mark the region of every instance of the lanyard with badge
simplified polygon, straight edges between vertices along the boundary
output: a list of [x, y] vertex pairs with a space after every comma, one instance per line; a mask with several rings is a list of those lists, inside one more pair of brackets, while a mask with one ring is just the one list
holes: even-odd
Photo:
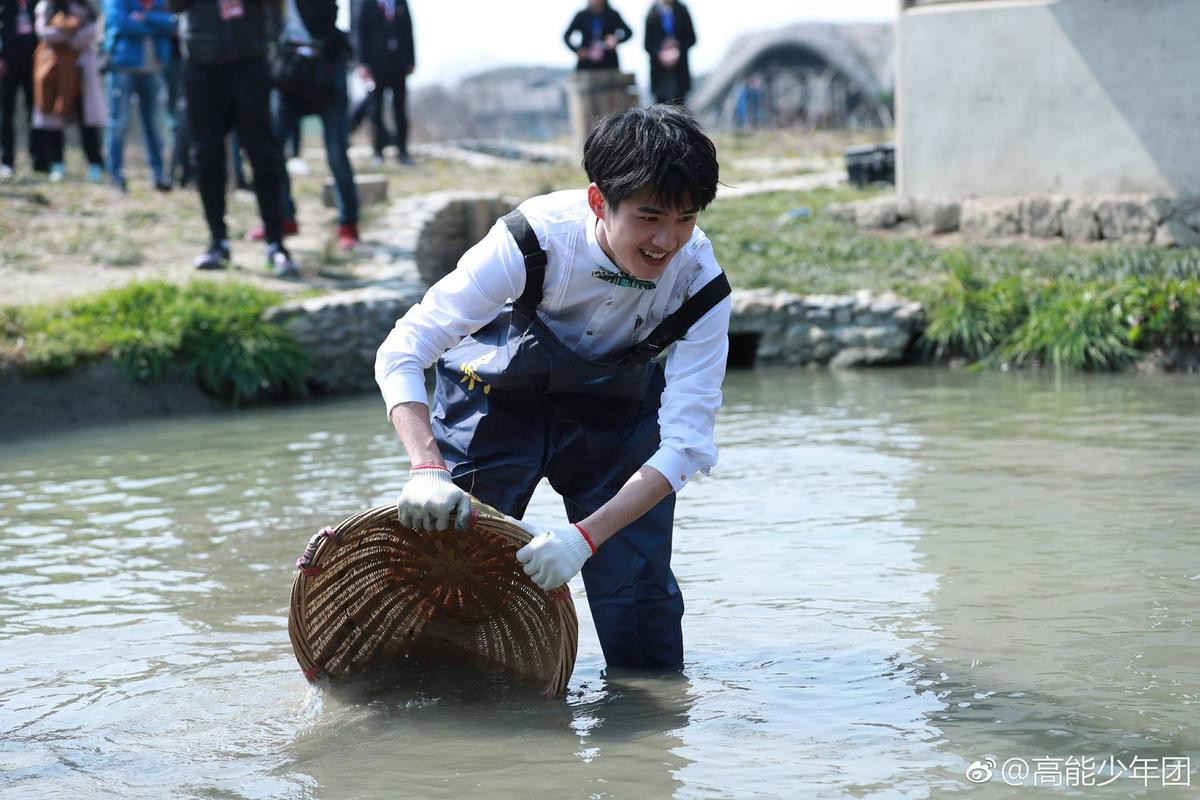
[[[395, 0], [380, 0], [379, 5], [389, 26], [389, 34], [392, 31], [391, 26], [395, 18], [396, 12]], [[394, 36], [390, 36], [387, 40], [387, 47], [389, 51], [396, 51], [399, 47], [399, 42]]]
[[20, 0], [16, 20], [16, 35], [21, 36], [32, 35], [34, 31], [27, 5], [27, 0]]
[[218, 0], [220, 16], [223, 21], [227, 21], [242, 18], [245, 14], [242, 0]]

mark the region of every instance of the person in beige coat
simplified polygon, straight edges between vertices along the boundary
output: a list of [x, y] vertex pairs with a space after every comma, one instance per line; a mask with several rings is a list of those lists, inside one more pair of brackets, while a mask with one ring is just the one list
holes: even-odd
[[[64, 125], [69, 120], [79, 122], [84, 153], [89, 163], [88, 179], [97, 183], [103, 178], [103, 161], [100, 142], [102, 129], [107, 118], [107, 108], [96, 44], [99, 27], [99, 16], [89, 0], [39, 0], [35, 10], [35, 27], [40, 43], [35, 58], [35, 103], [32, 122], [34, 129], [41, 131], [45, 161], [50, 164], [50, 181], [60, 181], [65, 174], [64, 155]], [[75, 98], [64, 107], [53, 87], [69, 86], [78, 85]], [[77, 81], [71, 81], [76, 75], [63, 76], [54, 74], [58, 69], [77, 70]]]

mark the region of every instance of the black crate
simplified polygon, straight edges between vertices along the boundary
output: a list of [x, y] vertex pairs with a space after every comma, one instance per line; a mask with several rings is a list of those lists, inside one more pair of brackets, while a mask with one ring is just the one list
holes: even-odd
[[849, 182], [860, 187], [876, 183], [895, 184], [895, 149], [892, 143], [879, 144], [850, 147], [845, 150], [845, 163]]

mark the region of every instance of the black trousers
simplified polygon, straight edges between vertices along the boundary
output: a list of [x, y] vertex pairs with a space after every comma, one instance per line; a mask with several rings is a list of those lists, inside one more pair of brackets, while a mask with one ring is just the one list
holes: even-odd
[[[86, 158], [89, 164], [103, 167], [104, 162], [101, 149], [101, 141], [102, 127], [83, 125], [84, 113], [82, 95], [76, 102], [74, 117], [79, 123], [81, 144]], [[62, 163], [64, 159], [65, 127], [69, 122], [69, 116], [64, 121], [64, 129], [45, 129], [38, 131], [39, 142], [38, 146], [42, 154], [42, 159], [48, 164]]]
[[230, 131], [236, 130], [242, 147], [248, 155], [254, 175], [254, 188], [267, 242], [277, 244], [282, 238], [283, 173], [284, 165], [280, 144], [275, 135], [270, 110], [271, 78], [266, 58], [258, 58], [217, 65], [187, 63], [185, 74], [188, 123], [196, 154], [197, 183], [211, 237], [215, 240], [228, 238], [225, 220], [226, 161], [225, 140]]
[[[362, 117], [369, 113], [373, 129], [373, 148], [376, 156], [381, 156], [389, 141], [397, 146], [401, 157], [408, 156], [408, 130], [406, 88], [406, 77], [402, 75], [394, 78], [375, 76], [375, 87], [352, 113], [350, 124], [352, 130], [360, 124]], [[390, 136], [384, 119], [385, 101], [385, 92], [391, 92], [393, 116], [396, 126], [395, 137]]]
[[[65, 133], [63, 129], [46, 129], [38, 132], [43, 160], [49, 164], [60, 163], [64, 161]], [[104, 162], [101, 151], [101, 128], [92, 126], [80, 126], [80, 137], [85, 156], [90, 164], [102, 166]]]
[[13, 53], [6, 60], [7, 72], [0, 80], [0, 163], [11, 168], [15, 163], [15, 116], [17, 96], [19, 92], [24, 95], [25, 126], [29, 133], [28, 149], [34, 169], [46, 170], [42, 151], [41, 132], [32, 130], [31, 120], [33, 104], [32, 67], [32, 55], [27, 59]]

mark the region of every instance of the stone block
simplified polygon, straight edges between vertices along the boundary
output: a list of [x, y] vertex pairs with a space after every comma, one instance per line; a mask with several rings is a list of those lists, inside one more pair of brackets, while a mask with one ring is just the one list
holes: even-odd
[[879, 326], [864, 329], [864, 336], [867, 346], [883, 349], [895, 353], [897, 359], [901, 356], [908, 346], [911, 336], [910, 332], [894, 326]]
[[781, 330], [771, 330], [765, 332], [760, 336], [756, 353], [756, 359], [762, 361], [781, 360], [786, 353], [786, 333]]
[[432, 209], [418, 232], [415, 248], [416, 265], [421, 278], [431, 285], [454, 269], [463, 253], [483, 237], [499, 217], [517, 205], [511, 198], [487, 193], [465, 192], [445, 192], [429, 196]]
[[1090, 201], [1074, 198], [1069, 200], [1062, 214], [1062, 234], [1065, 239], [1072, 241], [1093, 241], [1099, 239], [1101, 235], [1101, 229], [1094, 205]]
[[920, 325], [924, 320], [924, 312], [923, 308], [919, 303], [913, 302], [907, 302], [896, 310], [892, 317], [897, 322], [910, 328]]
[[[357, 174], [354, 179], [360, 205], [372, 205], [386, 202], [388, 197], [388, 185], [386, 176], [378, 174]], [[336, 188], [333, 178], [327, 178], [323, 190], [323, 203], [326, 208], [336, 208]]]
[[773, 309], [773, 300], [774, 292], [769, 289], [755, 289], [751, 290], [735, 290], [731, 297], [731, 310], [734, 315], [768, 315]]
[[844, 369], [865, 366], [871, 366], [889, 364], [897, 362], [899, 358], [896, 354], [886, 349], [871, 347], [851, 347], [839, 351], [830, 362], [830, 367], [837, 369]]
[[952, 232], [958, 230], [960, 225], [960, 203], [951, 200], [934, 198], [923, 198], [914, 201], [915, 220], [922, 230], [931, 234], [938, 234]]
[[862, 327], [853, 325], [844, 325], [833, 329], [832, 336], [843, 348], [863, 346], [867, 343], [866, 329]]
[[891, 316], [904, 306], [907, 302], [892, 292], [886, 292], [872, 299], [869, 306], [869, 311], [876, 316], [883, 317]]
[[1021, 231], [1021, 203], [1020, 199], [1003, 198], [999, 199], [990, 198], [986, 199], [969, 199], [962, 202], [960, 214], [960, 229], [965, 234], [982, 238], [992, 238], [1018, 235]]
[[1049, 238], [1061, 236], [1063, 231], [1063, 214], [1068, 204], [1067, 198], [1055, 197], [1030, 197], [1021, 205], [1021, 228], [1025, 234], [1034, 237]]
[[855, 224], [855, 204], [851, 203], [836, 203], [827, 205], [824, 212], [835, 221], [851, 225]]
[[1102, 238], [1109, 240], [1120, 241], [1138, 244], [1150, 244], [1154, 239], [1158, 225], [1155, 220], [1155, 211], [1146, 200], [1127, 198], [1112, 198], [1099, 201], [1096, 208]]
[[896, 199], [888, 197], [884, 197], [858, 203], [855, 206], [855, 224], [863, 228], [890, 228], [895, 226], [899, 220]]

